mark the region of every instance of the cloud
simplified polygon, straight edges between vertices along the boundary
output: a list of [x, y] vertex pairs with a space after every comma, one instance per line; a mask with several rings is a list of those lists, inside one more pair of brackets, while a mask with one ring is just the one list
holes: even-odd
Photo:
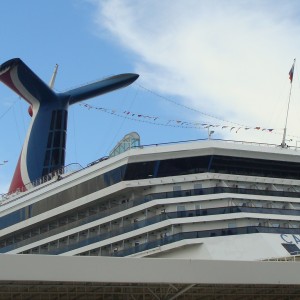
[[[99, 33], [109, 33], [110, 38], [136, 54], [136, 70], [141, 76], [140, 82], [147, 87], [170, 96], [179, 96], [184, 105], [188, 105], [206, 113], [215, 115], [220, 119], [254, 127], [259, 126], [279, 129], [284, 127], [290, 84], [288, 78], [288, 73], [294, 58], [299, 53], [300, 43], [297, 39], [300, 32], [300, 25], [297, 19], [300, 7], [297, 1], [226, 1], [172, 0], [158, 1], [112, 0], [108, 1], [93, 1], [97, 6], [95, 20]], [[297, 135], [298, 117], [300, 108], [299, 93], [299, 77], [296, 71], [294, 82], [289, 116], [288, 131], [289, 135]], [[239, 130], [236, 137], [235, 130], [219, 132], [226, 138], [232, 137], [279, 143], [282, 136], [273, 134], [263, 134], [257, 130]], [[211, 119], [208, 121], [227, 125], [223, 121]]]

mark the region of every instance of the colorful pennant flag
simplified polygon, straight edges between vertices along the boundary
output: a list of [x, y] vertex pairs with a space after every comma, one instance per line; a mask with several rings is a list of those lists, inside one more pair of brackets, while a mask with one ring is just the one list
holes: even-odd
[[158, 116], [152, 116], [140, 114], [140, 113], [125, 111], [118, 112], [118, 110], [100, 107], [95, 107], [86, 103], [82, 103], [79, 105], [83, 106], [89, 110], [94, 109], [128, 119], [131, 119], [137, 121], [145, 122], [162, 126], [172, 126], [176, 127], [189, 128], [208, 129], [212, 127], [215, 128], [227, 129], [231, 132], [238, 133], [241, 129], [248, 130], [254, 130], [272, 132], [276, 129], [265, 128], [258, 126], [253, 127], [249, 127], [239, 126], [240, 127], [218, 124], [214, 124], [195, 122], [188, 122], [181, 120], [169, 120], [163, 119]]

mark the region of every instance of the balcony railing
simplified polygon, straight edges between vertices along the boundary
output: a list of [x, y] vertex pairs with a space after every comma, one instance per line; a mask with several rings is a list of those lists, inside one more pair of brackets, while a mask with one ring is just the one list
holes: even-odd
[[0, 205], [5, 205], [3, 204], [9, 203], [18, 198], [20, 198], [21, 194], [20, 193], [28, 192], [29, 191], [42, 185], [46, 186], [42, 184], [49, 183], [51, 183], [69, 175], [70, 175], [83, 169], [83, 168], [80, 164], [76, 163], [72, 163], [48, 174], [34, 181], [30, 182], [26, 184], [22, 188], [18, 189], [12, 193], [0, 194]]
[[[195, 189], [191, 189], [187, 190], [156, 193], [143, 196], [134, 200], [94, 214], [58, 227], [48, 231], [10, 245], [4, 247], [0, 249], [0, 253], [7, 252], [51, 236], [89, 223], [139, 205], [155, 200], [190, 196], [214, 194], [217, 193], [232, 193], [258, 195], [290, 197], [300, 197], [300, 193], [298, 192], [275, 191], [265, 190], [248, 189], [225, 187], [211, 187], [213, 188]], [[232, 206], [213, 208], [194, 210], [190, 210], [179, 212], [168, 212], [163, 216], [170, 219], [172, 218], [210, 215], [234, 213], [241, 212], [269, 214], [294, 215], [300, 216], [300, 210], [294, 209], [271, 208], [255, 207], [250, 207], [246, 206]], [[123, 233], [133, 230], [136, 226], [143, 227], [153, 223], [145, 224], [145, 220], [134, 223], [134, 227], [126, 227], [122, 233]], [[158, 220], [154, 222], [160, 222], [161, 220], [155, 216], [153, 220]], [[111, 237], [121, 233], [111, 233]], [[106, 238], [101, 238], [102, 240]]]

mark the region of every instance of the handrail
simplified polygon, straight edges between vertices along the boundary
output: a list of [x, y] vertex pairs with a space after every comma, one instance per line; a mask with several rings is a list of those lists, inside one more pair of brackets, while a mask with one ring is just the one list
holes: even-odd
[[[145, 196], [130, 203], [126, 202], [126, 203], [97, 213], [61, 226], [35, 236], [23, 240], [11, 245], [5, 246], [0, 249], [0, 254], [40, 240], [71, 229], [80, 226], [87, 224], [94, 221], [142, 204], [146, 203], [153, 200], [176, 197], [184, 197], [188, 191], [189, 196], [206, 194], [210, 192], [221, 192], [215, 188], [208, 188], [211, 190], [205, 189], [204, 193], [198, 193], [197, 190], [184, 190], [182, 194], [177, 192], [170, 192], [151, 194]], [[112, 231], [104, 234], [110, 237], [120, 234], [121, 230], [125, 232], [138, 228], [149, 225], [156, 221], [162, 221], [162, 216], [170, 219], [184, 217], [207, 216], [219, 214], [239, 213], [240, 212], [251, 213], [274, 214], [293, 215], [300, 216], [300, 210], [294, 209], [267, 208], [259, 207], [250, 207], [238, 205], [231, 206], [193, 210], [189, 210], [178, 212], [166, 212], [161, 215], [157, 215], [147, 219], [141, 220], [118, 230], [118, 232]]]
[[[54, 171], [42, 177], [31, 182], [25, 184], [24, 187], [20, 188], [13, 192], [4, 194], [0, 194], [0, 204], [2, 205], [7, 203], [3, 203], [3, 201], [8, 200], [13, 197], [20, 194], [31, 190], [32, 189], [41, 185], [48, 182], [48, 183], [54, 179], [56, 180], [60, 180], [61, 179], [63, 175], [69, 174], [69, 175], [77, 172], [83, 169], [83, 167], [78, 163], [71, 163]], [[75, 168], [73, 169], [74, 166], [80, 167], [76, 169]], [[9, 204], [12, 201], [8, 201]]]
[[[140, 148], [165, 145], [177, 144], [193, 142], [206, 141], [215, 141], [219, 142], [219, 141], [232, 143], [241, 144], [256, 145], [260, 146], [275, 147], [281, 147], [281, 145], [275, 144], [264, 143], [256, 142], [252, 142], [235, 140], [217, 139], [209, 138], [211, 139], [206, 138], [202, 139], [195, 139], [189, 140], [173, 141], [161, 143], [148, 144], [146, 145], [134, 146], [131, 148]], [[299, 147], [293, 146], [292, 146], [287, 146], [287, 148], [295, 148], [296, 151]]]
[[[54, 178], [56, 179], [65, 174], [68, 173], [72, 174], [79, 171], [94, 165], [105, 160], [109, 157], [105, 156], [101, 158], [90, 163], [86, 167], [82, 167], [79, 163], [72, 163], [42, 177], [32, 182], [25, 184], [24, 187], [12, 193], [0, 194], [0, 203], [14, 196], [27, 191], [33, 188], [48, 182]], [[167, 142], [154, 144], [149, 144], [137, 146], [132, 146], [132, 149], [140, 149], [148, 147], [177, 144], [204, 141], [215, 141], [219, 142], [219, 141], [231, 143], [243, 144], [263, 146], [272, 147], [280, 147], [280, 145], [274, 144], [262, 143], [243, 141], [230, 140], [218, 139], [214, 139], [202, 139], [184, 140], [171, 142]], [[67, 172], [68, 168], [72, 165], [76, 165], [80, 166], [80, 169], [73, 172]], [[287, 146], [287, 148], [292, 149], [297, 151], [299, 147], [295, 146]]]
[[122, 257], [141, 252], [172, 243], [186, 239], [205, 238], [211, 238], [221, 236], [225, 236], [242, 234], [265, 233], [284, 233], [289, 232], [290, 234], [294, 233], [299, 235], [299, 229], [289, 228], [279, 228], [260, 226], [245, 226], [243, 227], [227, 228], [211, 229], [202, 231], [182, 232], [175, 234], [167, 236], [163, 236], [162, 238], [147, 242], [111, 253], [110, 256], [115, 256]]
[[[299, 234], [299, 229], [289, 228], [283, 228], [267, 227], [259, 225], [254, 226], [249, 226], [230, 228], [224, 228], [212, 229], [200, 231], [182, 232], [171, 235], [164, 235], [160, 238], [127, 248], [122, 249], [118, 251], [110, 253], [111, 256], [115, 256], [122, 257], [141, 252], [165, 245], [186, 239], [205, 238], [211, 238], [221, 236], [235, 235], [242, 234], [265, 233], [286, 233], [286, 232]], [[96, 242], [100, 241], [99, 236], [95, 236], [64, 247], [59, 249], [54, 249], [47, 252], [47, 254], [54, 255], [61, 254], [65, 252], [71, 251], [75, 249], [83, 247]], [[125, 232], [118, 232], [121, 234]]]
[[[232, 206], [230, 207], [215, 208], [200, 210], [179, 211], [173, 212], [168, 212], [158, 215], [142, 220], [132, 223], [124, 227], [120, 228], [110, 231], [101, 233], [98, 235], [87, 238], [65, 246], [61, 248], [55, 250], [49, 251], [49, 254], [59, 254], [73, 250], [81, 247], [87, 245], [114, 237], [135, 230], [154, 224], [170, 219], [183, 218], [197, 217], [213, 215], [219, 214], [223, 214], [245, 212], [255, 213], [255, 209], [246, 211], [241, 207], [236, 207]], [[259, 224], [253, 227], [276, 228], [269, 226], [263, 226]], [[232, 232], [233, 228], [227, 228], [228, 232]], [[206, 231], [216, 232], [212, 229], [211, 229]], [[227, 235], [226, 233], [221, 235]], [[298, 213], [299, 216], [299, 210]]]

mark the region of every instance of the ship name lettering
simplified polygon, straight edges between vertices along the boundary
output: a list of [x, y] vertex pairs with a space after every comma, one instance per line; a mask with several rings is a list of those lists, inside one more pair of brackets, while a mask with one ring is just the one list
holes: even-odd
[[292, 234], [293, 235], [282, 234], [280, 235], [282, 240], [287, 243], [290, 244], [294, 243], [299, 244], [300, 242], [300, 237], [296, 235]]

